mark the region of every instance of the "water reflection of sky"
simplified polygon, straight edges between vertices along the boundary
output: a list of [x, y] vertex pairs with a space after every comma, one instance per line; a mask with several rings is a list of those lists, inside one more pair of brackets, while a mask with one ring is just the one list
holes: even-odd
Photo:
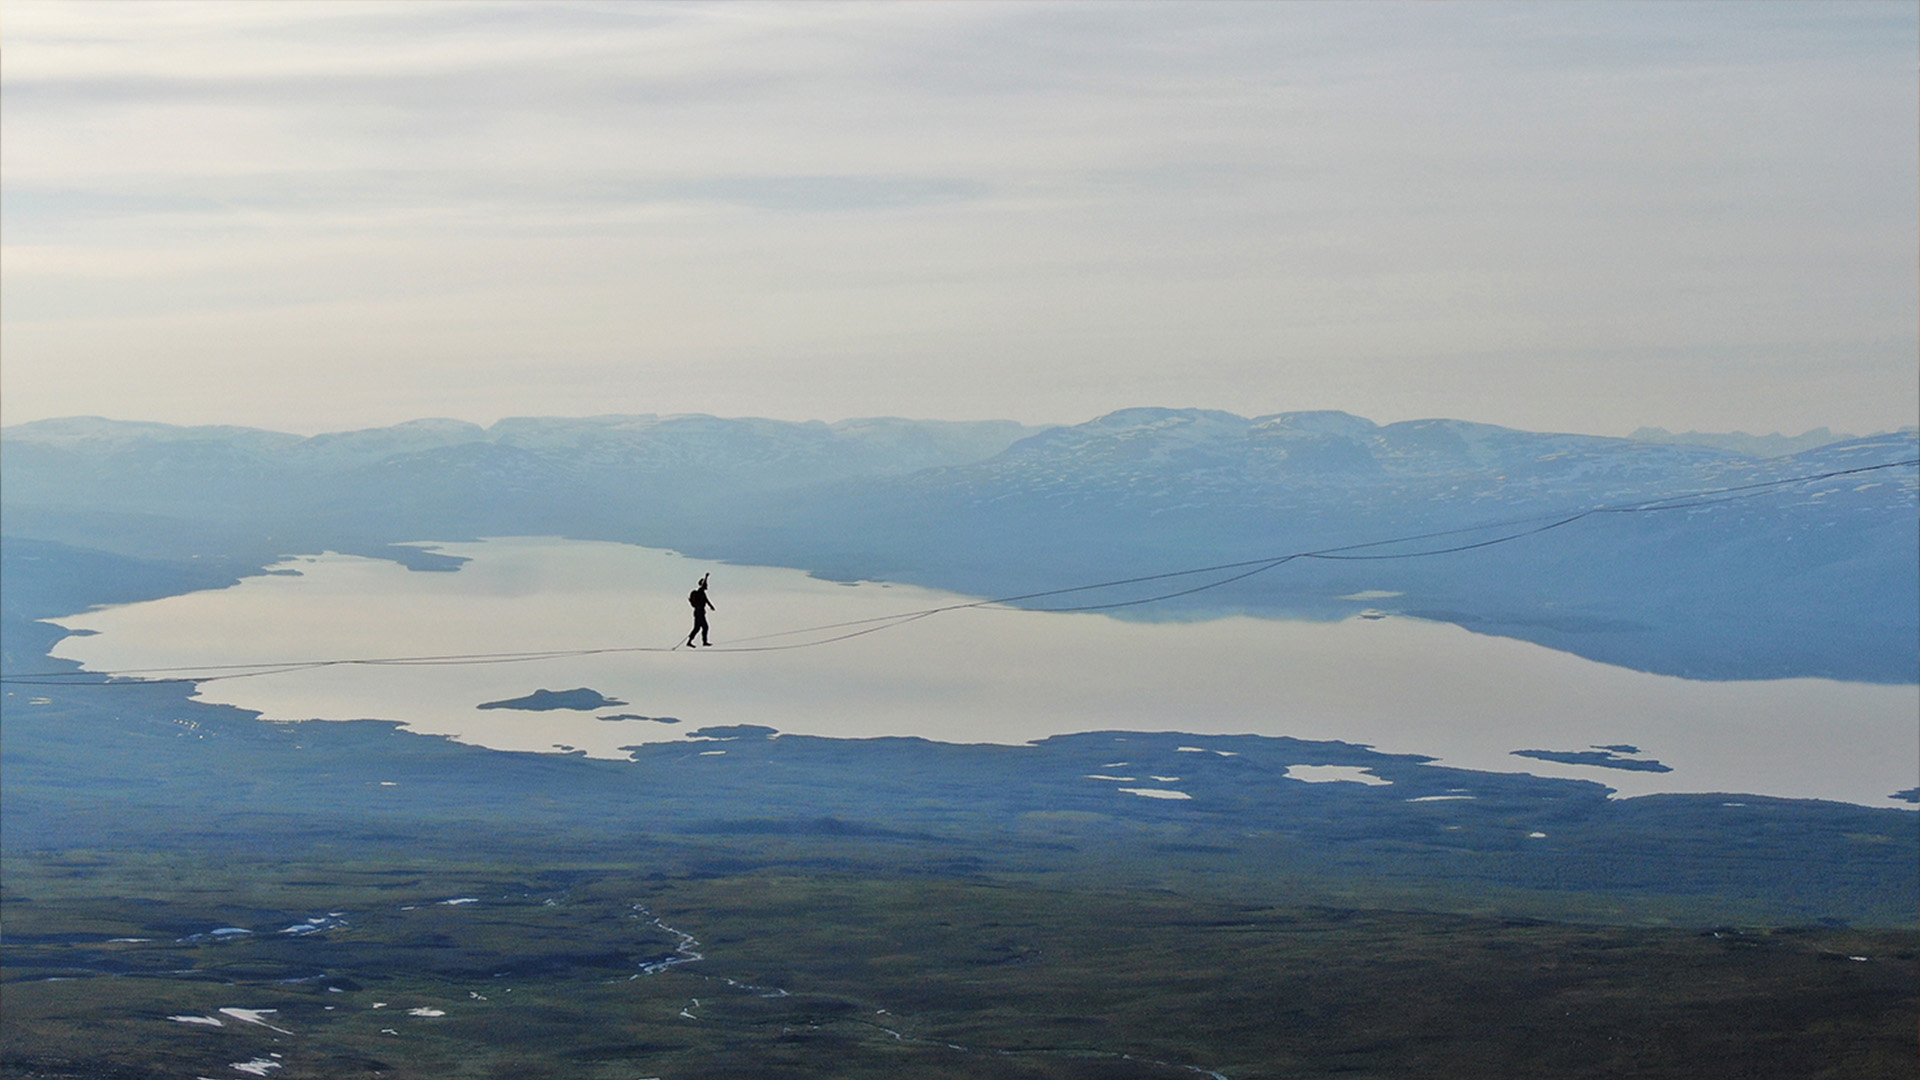
[[[1050, 614], [982, 609], [956, 611], [848, 641], [786, 652], [637, 652], [485, 666], [339, 667], [203, 684], [201, 698], [259, 711], [269, 720], [380, 718], [492, 748], [533, 751], [573, 748], [612, 759], [633, 743], [679, 741], [701, 726], [745, 723], [828, 737], [916, 736], [948, 742], [1021, 743], [1059, 733], [1106, 729], [1327, 738], [1434, 756], [1461, 767], [1599, 780], [1627, 795], [1675, 791], [1741, 792], [1899, 806], [1887, 797], [1920, 781], [1920, 688], [1802, 679], [1736, 683], [1699, 682], [1614, 668], [1534, 645], [1400, 617], [1316, 623], [1230, 618], [1200, 623], [1129, 623], [1094, 614]], [[674, 645], [691, 623], [686, 595], [700, 575], [711, 571], [715, 645], [799, 627], [898, 613], [965, 599], [899, 584], [831, 584], [788, 569], [721, 565], [619, 544], [519, 538], [439, 546], [472, 560], [456, 573], [410, 572], [390, 562], [331, 555], [288, 562], [300, 574], [253, 577], [231, 588], [106, 609], [60, 621], [98, 634], [65, 639], [57, 653], [99, 670], [300, 659]], [[1630, 743], [1674, 771], [1635, 772], [1514, 757], [1514, 749], [1575, 750]], [[478, 710], [479, 703], [585, 686], [628, 703], [591, 712]]]

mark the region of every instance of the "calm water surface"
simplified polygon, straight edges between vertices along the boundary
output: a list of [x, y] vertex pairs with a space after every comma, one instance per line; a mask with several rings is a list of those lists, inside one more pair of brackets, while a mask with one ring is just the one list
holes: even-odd
[[[272, 721], [391, 719], [412, 730], [499, 749], [625, 758], [632, 744], [682, 741], [703, 725], [760, 724], [788, 733], [846, 738], [917, 736], [940, 741], [1016, 744], [1068, 732], [1116, 730], [1287, 736], [1368, 744], [1384, 751], [1428, 754], [1457, 767], [1598, 780], [1627, 796], [1661, 792], [1737, 792], [1903, 806], [1887, 797], [1920, 781], [1920, 688], [1801, 679], [1760, 682], [1698, 682], [1611, 667], [1534, 645], [1401, 617], [1322, 623], [1230, 618], [1200, 623], [1126, 623], [1103, 616], [979, 609], [946, 613], [870, 635], [794, 651], [641, 651], [483, 666], [351, 666], [202, 683], [200, 699], [247, 708]], [[96, 634], [65, 639], [56, 653], [98, 670], [316, 659], [673, 646], [691, 623], [686, 595], [701, 574], [711, 572], [715, 646], [802, 627], [888, 615], [971, 599], [905, 585], [828, 583], [789, 569], [724, 565], [621, 544], [515, 537], [434, 547], [471, 560], [455, 573], [411, 572], [393, 563], [337, 554], [297, 559], [233, 587], [88, 612], [60, 624]], [[1666, 774], [1519, 759], [1512, 750], [1574, 751], [1625, 743], [1674, 769]], [[476, 709], [480, 703], [584, 686], [628, 703], [588, 712]]]

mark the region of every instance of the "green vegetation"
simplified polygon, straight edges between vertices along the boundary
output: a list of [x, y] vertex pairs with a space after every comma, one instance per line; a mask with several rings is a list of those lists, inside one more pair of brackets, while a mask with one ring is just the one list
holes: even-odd
[[[371, 860], [195, 863], [174, 858], [74, 854], [9, 860], [5, 875], [4, 1065], [21, 1077], [233, 1075], [232, 1063], [274, 1061], [273, 1077], [706, 1077], [710, 1076], [1177, 1077], [1201, 1068], [1235, 1079], [1311, 1076], [1912, 1076], [1919, 965], [1911, 931], [1755, 931], [1612, 927], [1276, 903], [1225, 902], [1159, 891], [1049, 887], [1001, 878], [692, 873], [633, 866], [549, 866]], [[326, 930], [280, 933], [335, 912]], [[220, 1009], [271, 1010], [253, 1024]]]

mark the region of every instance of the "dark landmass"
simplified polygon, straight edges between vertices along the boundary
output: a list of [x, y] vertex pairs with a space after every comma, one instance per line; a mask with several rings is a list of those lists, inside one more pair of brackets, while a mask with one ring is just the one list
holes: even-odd
[[1915, 787], [1898, 792], [1888, 797], [1893, 799], [1920, 804], [1920, 787]]
[[727, 741], [746, 738], [770, 738], [779, 733], [776, 729], [760, 725], [744, 724], [716, 725], [699, 728], [688, 733], [688, 738], [722, 741]]
[[1637, 747], [1630, 744], [1608, 744], [1593, 746], [1594, 749], [1603, 750], [1621, 754], [1638, 754], [1642, 751]]
[[[1672, 772], [1672, 768], [1656, 760], [1624, 757], [1612, 749], [1596, 748], [1584, 751], [1518, 750], [1510, 752], [1515, 756], [1575, 765], [1583, 765], [1622, 770], [1661, 773]], [[1623, 752], [1638, 753], [1638, 750], [1629, 749]]]
[[587, 711], [628, 704], [624, 701], [605, 697], [598, 692], [588, 688], [578, 688], [562, 691], [553, 691], [542, 688], [524, 697], [483, 703], [475, 707], [479, 709], [512, 709], [530, 711], [545, 711], [561, 709]]
[[613, 722], [624, 721], [648, 721], [665, 724], [677, 724], [681, 722], [678, 718], [670, 717], [652, 717], [635, 714], [627, 714], [623, 713], [597, 717], [601, 721]]

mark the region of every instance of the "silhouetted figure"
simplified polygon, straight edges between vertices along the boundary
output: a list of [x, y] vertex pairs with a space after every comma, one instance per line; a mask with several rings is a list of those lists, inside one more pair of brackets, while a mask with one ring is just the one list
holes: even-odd
[[717, 610], [707, 596], [708, 576], [704, 574], [699, 581], [698, 587], [689, 594], [689, 601], [693, 609], [693, 626], [686, 643], [690, 647], [694, 647], [696, 634], [701, 640], [699, 645], [710, 646], [712, 642], [708, 638], [709, 629], [706, 614], [708, 609]]

